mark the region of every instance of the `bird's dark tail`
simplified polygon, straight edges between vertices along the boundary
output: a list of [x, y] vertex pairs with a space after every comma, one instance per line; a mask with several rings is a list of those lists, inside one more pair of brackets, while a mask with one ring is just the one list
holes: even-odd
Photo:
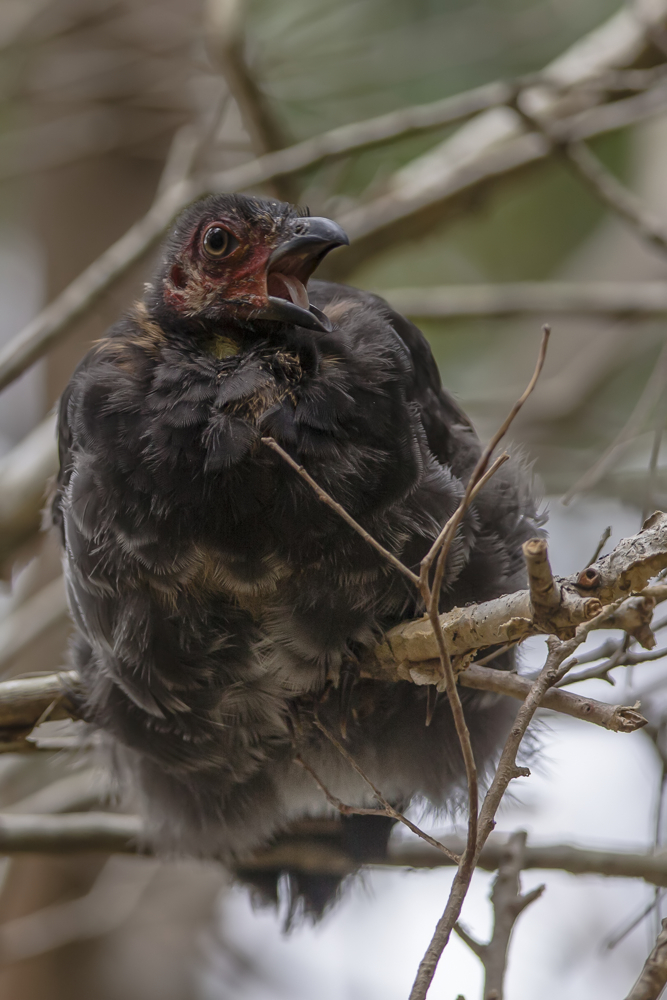
[[[252, 890], [254, 899], [259, 905], [286, 906], [285, 930], [289, 930], [296, 923], [305, 918], [315, 922], [321, 919], [340, 894], [343, 883], [362, 863], [382, 861], [386, 857], [389, 837], [395, 821], [389, 817], [377, 816], [350, 815], [335, 821], [312, 821], [297, 825], [289, 834], [289, 845], [295, 856], [295, 863], [281, 865], [260, 871], [247, 869], [237, 871], [238, 877]], [[298, 864], [300, 852], [305, 859], [318, 848], [322, 851], [325, 870], [327, 854], [336, 870], [312, 872]], [[342, 875], [341, 869], [349, 868]]]

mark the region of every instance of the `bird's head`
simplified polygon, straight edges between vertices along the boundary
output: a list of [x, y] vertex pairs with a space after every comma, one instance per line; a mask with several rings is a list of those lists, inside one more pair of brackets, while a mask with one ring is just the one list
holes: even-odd
[[197, 320], [207, 323], [224, 321], [244, 325], [258, 321], [270, 321], [324, 331], [331, 329], [328, 319], [309, 302], [306, 285], [313, 271], [330, 250], [350, 242], [344, 232], [334, 221], [305, 215], [292, 206], [274, 200], [232, 195], [214, 195], [194, 204], [182, 213], [169, 236], [157, 278], [151, 289], [160, 310], [176, 320]]

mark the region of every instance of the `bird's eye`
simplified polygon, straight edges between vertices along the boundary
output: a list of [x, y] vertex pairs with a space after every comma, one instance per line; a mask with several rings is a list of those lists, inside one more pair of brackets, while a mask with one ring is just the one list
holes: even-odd
[[232, 252], [237, 246], [237, 242], [230, 232], [218, 225], [212, 225], [205, 231], [202, 242], [204, 250], [209, 257], [218, 259], [226, 256]]

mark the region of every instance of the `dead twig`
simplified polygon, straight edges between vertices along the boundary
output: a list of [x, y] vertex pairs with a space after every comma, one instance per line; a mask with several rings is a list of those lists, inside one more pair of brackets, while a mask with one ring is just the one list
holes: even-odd
[[[502, 424], [485, 447], [469, 479], [464, 496], [457, 509], [445, 525], [427, 553], [422, 560], [420, 570], [420, 579], [422, 586], [428, 582], [428, 575], [439, 552], [443, 568], [449, 546], [469, 504], [471, 495], [481, 477], [485, 474], [488, 463], [493, 452], [506, 433], [514, 419], [534, 389], [544, 364], [551, 328], [544, 324], [542, 339], [534, 372], [525, 390], [515, 403]], [[436, 576], [433, 589], [438, 589]], [[443, 576], [440, 571], [440, 583]], [[444, 559], [441, 557], [444, 550]]]
[[[612, 705], [564, 691], [557, 684], [545, 692], [539, 706], [597, 725], [614, 732], [633, 732], [647, 725], [647, 721], [639, 712], [636, 707]], [[531, 680], [514, 673], [502, 671], [472, 663], [458, 677], [458, 681], [462, 686], [485, 690], [491, 690], [523, 701], [531, 689]], [[582, 679], [578, 674], [564, 679], [563, 683], [568, 684]]]
[[610, 537], [612, 533], [612, 526], [607, 526], [602, 533], [593, 555], [592, 557], [586, 565], [586, 567], [593, 565], [596, 562]]
[[309, 773], [325, 796], [328, 802], [343, 815], [375, 815], [388, 817], [400, 822], [413, 832], [418, 837], [446, 855], [452, 862], [458, 865], [461, 857], [455, 854], [439, 841], [429, 835], [392, 806], [380, 793], [347, 751], [319, 721], [315, 720], [317, 726], [339, 751], [355, 770], [369, 785], [373, 791], [374, 797], [381, 803], [379, 808], [350, 806], [332, 794], [311, 766], [304, 761], [301, 755], [295, 756], [295, 761]]
[[548, 556], [547, 540], [536, 538], [526, 541], [523, 545], [523, 552], [526, 563], [531, 603], [535, 617], [546, 614], [559, 605], [561, 601], [560, 591], [554, 579]]
[[545, 885], [539, 886], [522, 896], [520, 889], [520, 873], [524, 865], [527, 834], [523, 831], [519, 831], [510, 837], [503, 857], [500, 862], [491, 895], [494, 914], [494, 925], [491, 940], [486, 944], [478, 943], [458, 922], [454, 927], [455, 931], [481, 961], [485, 969], [484, 1000], [504, 1000], [504, 983], [510, 939], [516, 921], [525, 908], [542, 895]]
[[625, 1000], [658, 1000], [667, 982], [667, 919], [663, 919], [662, 924], [662, 929], [636, 983]]
[[[545, 360], [550, 328], [545, 325], [535, 371], [525, 391], [514, 405], [502, 425], [483, 451], [467, 484], [463, 498], [422, 561], [418, 577], [382, 546], [316, 483], [314, 479], [271, 438], [261, 438], [263, 443], [278, 453], [311, 487], [319, 498], [331, 508], [402, 573], [418, 586], [425, 604], [437, 646], [441, 672], [463, 757], [468, 787], [468, 837], [445, 912], [449, 925], [448, 938], [452, 923], [457, 917], [471, 879], [478, 842], [477, 810], [478, 806], [478, 781], [476, 764], [451, 661], [438, 615], [440, 591], [448, 552], [457, 529], [475, 495], [507, 457], [502, 456], [487, 470], [491, 455], [535, 386]], [[424, 996], [445, 942], [439, 947], [432, 948], [421, 965], [411, 1000]], [[331, 734], [326, 734], [357, 771], [358, 767]], [[429, 581], [430, 570], [437, 557], [433, 586]], [[379, 798], [379, 791], [362, 775]], [[430, 722], [430, 709], [425, 722]], [[431, 970], [424, 975], [426, 966]]]
[[[468, 788], [468, 829], [466, 847], [456, 874], [443, 915], [437, 925], [431, 942], [421, 962], [410, 995], [410, 1000], [423, 1000], [428, 990], [441, 955], [448, 941], [453, 925], [457, 920], [471, 880], [481, 841], [481, 813], [478, 818], [478, 777], [467, 724], [464, 716], [451, 660], [438, 613], [440, 594], [447, 556], [457, 529], [470, 504], [474, 487], [484, 479], [488, 463], [493, 452], [533, 389], [542, 370], [551, 329], [545, 325], [535, 371], [525, 391], [513, 406], [504, 422], [483, 451], [469, 480], [461, 503], [422, 561], [420, 572], [421, 588], [436, 641], [448, 699], [464, 759]], [[436, 556], [437, 560], [433, 584], [430, 589], [428, 582], [431, 567]]]
[[272, 437], [262, 437], [261, 442], [279, 455], [313, 490], [321, 501], [331, 508], [344, 520], [372, 547], [415, 585], [419, 586], [419, 577], [406, 566], [392, 553], [383, 546], [365, 529], [336, 501], [321, 487], [314, 480], [307, 471], [288, 454]]
[[518, 713], [502, 752], [496, 771], [485, 797], [479, 814], [477, 842], [470, 872], [461, 864], [455, 876], [447, 904], [419, 967], [410, 995], [410, 1000], [424, 1000], [431, 983], [441, 955], [449, 940], [453, 928], [458, 918], [469, 884], [472, 871], [484, 845], [495, 824], [495, 815], [502, 799], [511, 781], [515, 778], [529, 775], [529, 770], [516, 766], [516, 757], [520, 744], [533, 717], [547, 690], [560, 678], [563, 663], [585, 639], [592, 626], [590, 622], [578, 627], [575, 637], [567, 642], [561, 642], [553, 637], [548, 640], [549, 654], [541, 673], [531, 686], [530, 690]]

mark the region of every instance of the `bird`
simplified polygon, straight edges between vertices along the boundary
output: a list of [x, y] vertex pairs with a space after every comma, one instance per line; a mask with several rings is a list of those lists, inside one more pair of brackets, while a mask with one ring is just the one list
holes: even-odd
[[[61, 539], [65, 582], [74, 630], [69, 656], [79, 676], [77, 713], [97, 735], [123, 794], [143, 816], [151, 843], [163, 852], [215, 858], [241, 871], [248, 858], [297, 822], [333, 811], [312, 774], [330, 794], [358, 809], [377, 805], [370, 788], [313, 721], [338, 732], [350, 756], [398, 810], [421, 804], [438, 811], [457, 808], [466, 784], [463, 763], [446, 695], [440, 695], [428, 721], [426, 688], [359, 677], [358, 660], [393, 624], [425, 613], [420, 596], [405, 577], [320, 498], [265, 440], [271, 438], [384, 547], [414, 570], [459, 503], [482, 447], [468, 417], [443, 385], [428, 342], [417, 327], [373, 293], [311, 277], [326, 255], [350, 242], [338, 223], [270, 198], [218, 193], [188, 206], [171, 227], [143, 296], [92, 346], [72, 376], [59, 404], [59, 468], [51, 515]], [[443, 609], [494, 598], [525, 586], [522, 542], [541, 533], [543, 521], [529, 469], [520, 455], [502, 467], [477, 495], [461, 523], [448, 556], [440, 603]], [[478, 766], [483, 773], [491, 765], [516, 713], [507, 697], [466, 689], [461, 696]], [[291, 911], [320, 917], [340, 892], [338, 878], [287, 870]], [[353, 814], [343, 820], [345, 846], [359, 863], [386, 850], [393, 819]], [[276, 903], [284, 872], [254, 877], [254, 889]], [[502, 670], [513, 666], [511, 651], [493, 661]]]

